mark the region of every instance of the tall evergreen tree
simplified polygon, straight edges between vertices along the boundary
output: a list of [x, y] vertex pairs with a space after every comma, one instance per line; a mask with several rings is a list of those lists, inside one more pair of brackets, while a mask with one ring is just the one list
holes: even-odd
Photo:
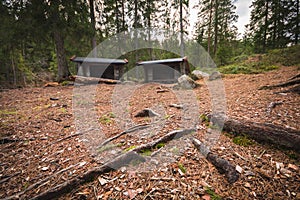
[[286, 47], [288, 44], [292, 43], [297, 44], [299, 35], [299, 0], [294, 1], [280, 0], [254, 0], [251, 6], [252, 8], [250, 23], [250, 29], [253, 40], [255, 44], [255, 48], [256, 52], [265, 52], [269, 49]]

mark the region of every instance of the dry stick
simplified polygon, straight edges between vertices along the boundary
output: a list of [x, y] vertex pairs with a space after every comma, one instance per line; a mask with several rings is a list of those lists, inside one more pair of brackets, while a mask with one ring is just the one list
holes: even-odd
[[44, 148], [46, 148], [52, 145], [60, 142], [71, 138], [74, 137], [81, 135], [92, 130], [95, 130], [93, 129], [94, 128], [90, 129], [84, 131], [69, 135], [63, 138], [57, 140], [45, 146]]
[[226, 160], [221, 158], [215, 154], [211, 152], [210, 151], [204, 144], [195, 138], [192, 138], [192, 142], [195, 146], [205, 157], [205, 158], [217, 168], [219, 172], [223, 174], [224, 173], [229, 183], [233, 183], [237, 181], [239, 177], [239, 175], [234, 166]]
[[119, 156], [110, 162], [104, 164], [99, 167], [94, 168], [87, 172], [82, 175], [83, 176], [76, 177], [62, 184], [56, 186], [36, 196], [32, 199], [36, 200], [39, 199], [43, 200], [56, 198], [62, 195], [71, 191], [75, 188], [85, 183], [93, 181], [96, 177], [104, 173], [116, 170], [125, 165], [129, 164], [131, 161], [136, 160], [143, 162], [146, 162], [145, 158], [137, 154], [143, 150], [154, 148], [157, 144], [169, 141], [173, 139], [179, 138], [196, 131], [195, 129], [184, 129], [182, 130], [176, 130], [169, 133], [159, 139], [131, 150], [126, 153]]
[[18, 172], [8, 177], [4, 178], [0, 180], [0, 184], [1, 184], [16, 176], [20, 174], [22, 172]]
[[33, 184], [29, 186], [29, 187], [22, 191], [16, 194], [3, 199], [4, 200], [8, 200], [12, 199], [19, 198], [20, 195], [22, 195], [28, 191], [37, 187], [50, 179], [55, 176], [69, 170], [70, 169], [80, 164], [78, 163], [79, 164], [72, 165], [53, 174]]
[[284, 103], [282, 101], [278, 101], [276, 102], [272, 102], [268, 105], [267, 110], [267, 114], [270, 115], [272, 111], [272, 109], [276, 107], [277, 105], [281, 105]]
[[110, 138], [109, 138], [100, 144], [97, 148], [100, 148], [110, 142], [128, 133], [134, 132], [135, 131], [144, 129], [150, 127], [150, 124], [140, 124], [142, 125], [138, 125], [130, 128], [122, 132], [117, 135]]

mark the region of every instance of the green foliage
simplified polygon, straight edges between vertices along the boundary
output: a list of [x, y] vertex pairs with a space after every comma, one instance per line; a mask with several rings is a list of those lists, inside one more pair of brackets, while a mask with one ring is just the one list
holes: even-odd
[[225, 66], [219, 67], [219, 71], [222, 73], [227, 74], [256, 74], [261, 73], [279, 68], [280, 67], [272, 64], [267, 64], [261, 61], [256, 63], [254, 62], [246, 63], [246, 62], [238, 64], [233, 64]]
[[159, 143], [154, 147], [158, 149], [159, 149], [165, 146], [165, 143]]
[[246, 135], [241, 135], [234, 137], [232, 141], [233, 141], [233, 143], [237, 144], [237, 145], [246, 147], [254, 144], [253, 140], [249, 139]]
[[70, 82], [65, 80], [66, 81], [64, 81], [60, 83], [62, 86], [66, 86], [69, 85]]
[[104, 146], [103, 146], [97, 150], [99, 153], [103, 153], [102, 152], [110, 150], [116, 147], [119, 147], [123, 145], [124, 144], [118, 143], [116, 144], [108, 144]]
[[137, 147], [138, 146], [132, 145], [134, 146], [131, 146], [125, 149], [124, 152], [127, 152]]
[[151, 156], [152, 152], [150, 149], [145, 149], [141, 151], [141, 154], [144, 156]]
[[115, 114], [111, 112], [109, 113], [104, 115], [99, 118], [100, 123], [105, 124], [109, 124], [113, 122], [112, 119], [113, 118], [115, 118]]
[[214, 190], [213, 190], [208, 187], [206, 187], [205, 190], [206, 193], [209, 194], [212, 200], [221, 200], [222, 198], [218, 195], [216, 194]]
[[178, 168], [184, 173], [186, 173], [186, 168], [184, 167], [182, 163], [178, 163]]
[[291, 47], [280, 49], [274, 49], [269, 51], [263, 58], [263, 62], [273, 64], [279, 64], [285, 66], [287, 66], [300, 65], [300, 45], [296, 45]]

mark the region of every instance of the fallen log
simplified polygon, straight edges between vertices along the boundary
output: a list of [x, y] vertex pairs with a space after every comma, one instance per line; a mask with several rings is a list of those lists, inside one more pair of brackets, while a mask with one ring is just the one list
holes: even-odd
[[236, 135], [246, 135], [260, 143], [266, 143], [275, 145], [278, 147], [286, 149], [290, 149], [300, 153], [300, 131], [295, 129], [280, 126], [267, 123], [259, 123], [248, 121], [241, 121], [230, 119], [227, 116], [224, 121], [223, 131], [230, 132]]
[[239, 174], [236, 170], [234, 166], [228, 161], [222, 158], [211, 152], [210, 151], [204, 144], [195, 138], [192, 138], [192, 142], [194, 145], [198, 150], [208, 161], [214, 165], [221, 174], [225, 174], [225, 176], [228, 182], [232, 184], [232, 183], [236, 182], [239, 178]]
[[110, 79], [94, 77], [90, 77], [78, 76], [79, 75], [75, 76], [75, 81], [76, 83], [89, 84], [103, 83], [110, 84], [117, 84], [122, 82], [119, 80]]
[[[177, 130], [173, 131], [158, 139], [149, 143], [139, 146], [117, 157], [113, 160], [104, 164], [99, 167], [94, 168], [83, 174], [82, 176], [76, 177], [63, 183], [52, 188], [32, 198], [32, 200], [45, 200], [57, 198], [69, 192], [83, 184], [93, 181], [97, 177], [102, 174], [105, 173], [116, 170], [125, 165], [129, 165], [131, 161], [136, 161], [145, 162], [146, 160], [144, 157], [139, 155], [143, 150], [156, 148], [154, 147], [160, 143], [164, 143], [169, 141], [175, 139], [182, 137], [196, 131], [195, 129], [184, 129], [182, 130]], [[15, 195], [8, 198], [6, 199], [14, 199]]]

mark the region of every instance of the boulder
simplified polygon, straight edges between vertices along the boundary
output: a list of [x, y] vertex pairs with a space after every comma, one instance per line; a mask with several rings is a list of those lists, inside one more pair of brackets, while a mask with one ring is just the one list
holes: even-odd
[[186, 75], [183, 75], [179, 77], [178, 80], [178, 84], [180, 88], [187, 89], [192, 89], [198, 86], [197, 85], [197, 84], [193, 79]]
[[217, 71], [213, 72], [213, 73], [209, 75], [209, 79], [210, 81], [214, 80], [219, 79], [222, 77], [221, 73]]
[[199, 70], [195, 70], [190, 74], [192, 74], [192, 78], [195, 80], [200, 80], [204, 78], [205, 77], [209, 77], [209, 74], [206, 73]]

